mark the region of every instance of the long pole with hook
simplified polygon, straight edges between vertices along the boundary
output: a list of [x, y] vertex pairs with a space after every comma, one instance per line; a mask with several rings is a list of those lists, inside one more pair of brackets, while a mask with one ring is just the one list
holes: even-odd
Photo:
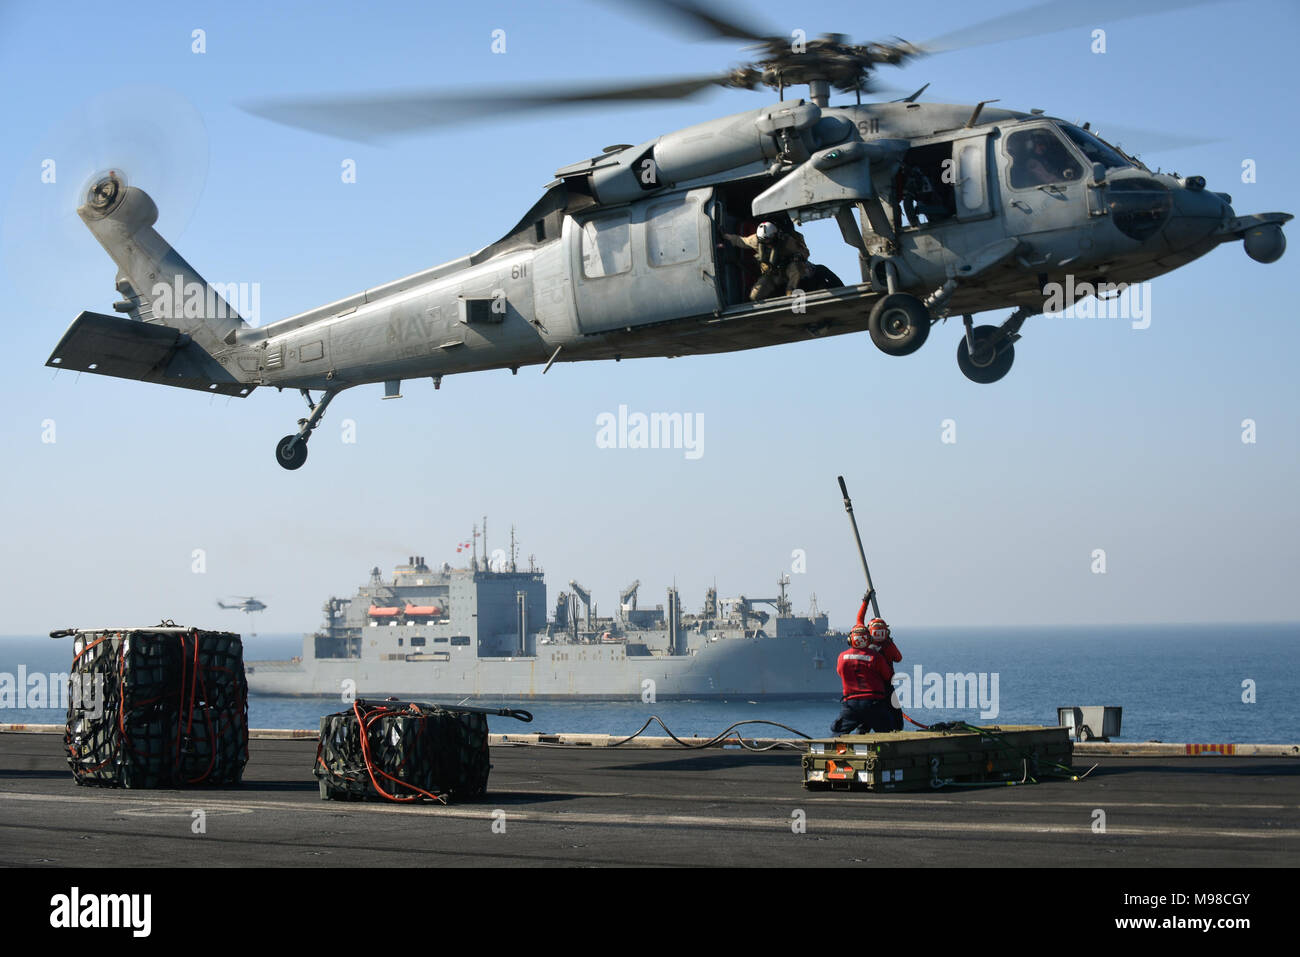
[[849, 494], [843, 477], [839, 475], [838, 480], [843, 497], [844, 506], [849, 517], [863, 568], [872, 609], [873, 617], [879, 618], [880, 616], [877, 602], [868, 565]]

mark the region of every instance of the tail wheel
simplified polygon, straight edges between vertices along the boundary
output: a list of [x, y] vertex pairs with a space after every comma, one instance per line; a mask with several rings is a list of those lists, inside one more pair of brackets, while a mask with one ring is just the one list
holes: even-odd
[[927, 339], [931, 324], [930, 314], [922, 302], [912, 295], [905, 293], [892, 293], [880, 299], [872, 309], [869, 319], [869, 330], [873, 342], [884, 353], [895, 356], [909, 355], [919, 349]]
[[962, 373], [972, 381], [983, 384], [993, 383], [1001, 379], [1009, 372], [1014, 360], [1014, 346], [1010, 343], [995, 345], [999, 328], [991, 325], [984, 325], [973, 328], [974, 351], [970, 350], [964, 338], [958, 345], [957, 360]]
[[276, 446], [276, 460], [281, 467], [290, 470], [296, 470], [304, 464], [307, 458], [307, 443], [305, 437], [296, 434], [284, 437]]

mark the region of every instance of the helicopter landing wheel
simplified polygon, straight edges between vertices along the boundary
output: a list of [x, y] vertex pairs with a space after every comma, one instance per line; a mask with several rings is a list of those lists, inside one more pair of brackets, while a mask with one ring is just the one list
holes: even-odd
[[884, 353], [894, 356], [905, 356], [917, 351], [927, 339], [931, 324], [931, 317], [924, 304], [916, 297], [906, 293], [892, 293], [879, 300], [870, 313], [868, 326], [873, 343]]
[[276, 460], [280, 466], [288, 470], [296, 470], [304, 464], [307, 458], [307, 441], [306, 436], [295, 434], [284, 437], [276, 446]]
[[307, 443], [311, 434], [317, 427], [326, 409], [339, 390], [327, 390], [319, 400], [313, 401], [308, 389], [299, 389], [310, 410], [308, 418], [298, 420], [299, 432], [285, 437], [276, 445], [276, 459], [279, 465], [288, 470], [295, 470], [302, 467], [307, 457]]
[[962, 373], [971, 381], [983, 384], [993, 383], [1001, 379], [1009, 372], [1014, 360], [1014, 344], [1008, 343], [997, 347], [996, 343], [999, 327], [989, 325], [974, 327], [972, 334], [974, 349], [972, 354], [964, 337], [958, 345], [957, 360]]

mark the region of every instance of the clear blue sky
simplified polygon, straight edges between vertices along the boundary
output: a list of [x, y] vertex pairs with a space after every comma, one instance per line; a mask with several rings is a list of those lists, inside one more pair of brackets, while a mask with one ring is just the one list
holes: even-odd
[[[991, 388], [968, 383], [955, 368], [959, 323], [938, 327], [917, 356], [889, 360], [863, 335], [716, 357], [572, 365], [448, 378], [438, 394], [427, 381], [406, 383], [402, 401], [382, 402], [380, 385], [343, 393], [331, 408], [302, 472], [285, 473], [272, 460], [273, 445], [303, 412], [298, 395], [262, 390], [244, 402], [43, 368], [52, 347], [80, 309], [110, 311], [114, 266], [68, 208], [49, 200], [79, 175], [78, 112], [121, 88], [152, 84], [162, 119], [132, 160], [161, 206], [160, 230], [209, 280], [259, 282], [263, 323], [467, 253], [499, 237], [536, 198], [555, 169], [618, 142], [638, 142], [706, 118], [762, 105], [764, 94], [727, 91], [684, 104], [517, 118], [419, 136], [385, 147], [362, 146], [271, 125], [234, 106], [259, 95], [436, 87], [467, 88], [707, 73], [740, 60], [738, 45], [696, 41], [609, 2], [467, 4], [129, 4], [106, 17], [100, 4], [0, 6], [0, 58], [6, 147], [0, 155], [5, 277], [0, 480], [6, 546], [0, 555], [0, 634], [172, 618], [205, 626], [245, 624], [212, 604], [230, 593], [268, 596], [259, 631], [312, 630], [328, 593], [349, 594], [373, 564], [387, 569], [412, 553], [456, 562], [455, 546], [486, 513], [493, 547], [504, 546], [510, 523], [549, 573], [550, 599], [572, 577], [594, 590], [603, 611], [613, 611], [618, 589], [639, 577], [642, 604], [656, 604], [674, 579], [692, 610], [715, 579], [722, 594], [768, 595], [801, 548], [808, 570], [792, 577], [797, 609], [813, 591], [838, 625], [849, 622], [863, 586], [834, 476], [849, 478], [885, 613], [896, 625], [1291, 620], [1300, 560], [1300, 413], [1294, 285], [1300, 247], [1266, 267], [1233, 244], [1153, 284], [1151, 328], [1134, 331], [1126, 320], [1030, 319], [1011, 376]], [[1211, 141], [1144, 157], [1233, 194], [1238, 213], [1300, 209], [1294, 46], [1300, 14], [1287, 0], [1243, 0], [1087, 27], [932, 58], [881, 78], [909, 91], [930, 80], [930, 100], [967, 103], [1000, 96], [1003, 106]], [[760, 5], [736, 3], [778, 29], [921, 41], [1025, 3], [981, 3]], [[705, 453], [597, 449], [595, 417], [623, 403], [634, 410], [703, 413]], [[809, 230], [816, 257], [850, 277], [855, 261], [832, 230]], [[61, 164], [57, 189], [40, 183], [40, 162], [54, 153]], [[1107, 53], [1089, 52], [1093, 26], [1107, 29]], [[339, 164], [354, 158], [359, 182], [342, 184]], [[957, 444], [940, 443], [943, 419], [956, 420]], [[1258, 183], [1240, 182], [1244, 159], [1257, 161]], [[1244, 418], [1257, 421], [1257, 443], [1240, 442]], [[1093, 549], [1106, 550], [1107, 574], [1091, 573]], [[506, 30], [506, 54], [490, 52], [492, 30]], [[356, 445], [339, 440], [342, 420], [356, 421]], [[205, 30], [207, 53], [191, 53], [191, 30]], [[206, 573], [191, 573], [193, 549], [206, 551]], [[191, 103], [195, 120], [181, 122], [175, 103]], [[57, 441], [42, 443], [44, 421], [54, 421]], [[206, 165], [201, 194], [185, 183]], [[129, 115], [148, 113], [135, 93]]]

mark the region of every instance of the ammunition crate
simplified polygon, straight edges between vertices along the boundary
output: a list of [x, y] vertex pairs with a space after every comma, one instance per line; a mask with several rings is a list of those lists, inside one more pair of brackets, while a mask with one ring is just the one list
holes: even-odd
[[443, 708], [436, 705], [404, 703], [356, 701], [354, 709], [322, 717], [315, 771], [322, 799], [355, 800], [384, 799], [408, 802], [435, 799], [442, 801], [474, 799], [485, 794], [490, 767], [486, 715]]
[[801, 757], [804, 788], [881, 791], [908, 791], [937, 789], [948, 785], [1035, 782], [1042, 776], [1061, 776], [1071, 768], [1072, 744], [1064, 727], [1004, 726], [946, 732], [901, 732], [852, 735], [809, 742], [809, 751]]
[[77, 783], [133, 788], [169, 788], [190, 785], [239, 784], [248, 758], [247, 687], [239, 634], [162, 626], [155, 628], [75, 632], [65, 744], [67, 760]]

